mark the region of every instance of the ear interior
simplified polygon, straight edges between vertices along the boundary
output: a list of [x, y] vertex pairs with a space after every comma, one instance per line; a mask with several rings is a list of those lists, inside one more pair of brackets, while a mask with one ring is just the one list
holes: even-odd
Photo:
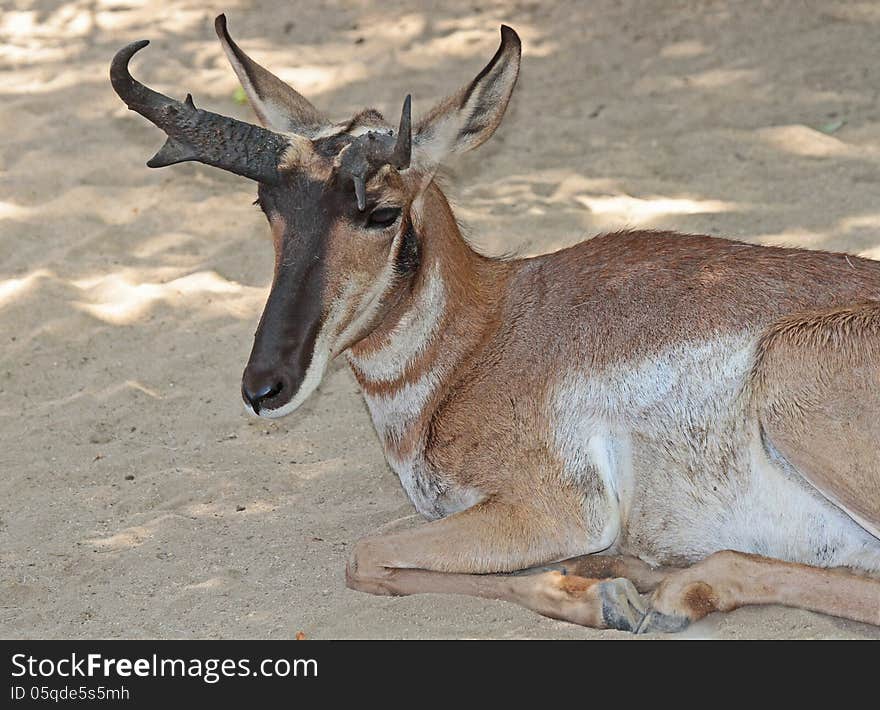
[[493, 58], [472, 82], [436, 106], [419, 123], [414, 140], [422, 162], [428, 165], [437, 165], [450, 154], [460, 153], [475, 149], [492, 136], [502, 120], [518, 78], [521, 56], [521, 43], [516, 31], [502, 24], [500, 46]]
[[283, 132], [293, 132], [307, 135], [329, 122], [325, 116], [300, 94], [276, 76], [255, 62], [242, 51], [229, 35], [227, 28], [225, 15], [221, 14], [215, 20], [215, 29], [224, 51], [262, 125], [274, 131]]

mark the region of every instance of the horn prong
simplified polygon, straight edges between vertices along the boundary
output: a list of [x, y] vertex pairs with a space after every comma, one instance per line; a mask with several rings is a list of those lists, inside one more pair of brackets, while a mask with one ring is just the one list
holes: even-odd
[[358, 209], [360, 211], [364, 211], [366, 207], [366, 187], [364, 178], [356, 174], [353, 179]]
[[165, 167], [182, 162], [197, 160], [198, 154], [190, 147], [170, 136], [156, 154], [147, 162], [147, 166], [151, 168]]
[[397, 137], [392, 156], [391, 164], [399, 170], [405, 169], [409, 167], [411, 160], [411, 137], [412, 133], [411, 118], [411, 95], [408, 94], [405, 98], [403, 105]]

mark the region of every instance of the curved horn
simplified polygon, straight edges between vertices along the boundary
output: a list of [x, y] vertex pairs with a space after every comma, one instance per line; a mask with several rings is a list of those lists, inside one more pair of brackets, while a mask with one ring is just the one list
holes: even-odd
[[411, 160], [412, 131], [411, 116], [411, 95], [408, 94], [404, 100], [398, 132], [397, 139], [393, 151], [390, 163], [397, 169], [400, 170], [408, 168]]
[[110, 77], [113, 88], [130, 109], [144, 116], [168, 135], [168, 140], [147, 164], [150, 168], [161, 167], [185, 161], [196, 161], [226, 170], [260, 182], [271, 184], [279, 180], [277, 167], [282, 153], [286, 150], [289, 141], [283, 136], [258, 126], [196, 108], [190, 96], [182, 103], [146, 87], [131, 76], [128, 65], [133, 55], [149, 44], [149, 40], [141, 40], [130, 44], [118, 51], [111, 62]]

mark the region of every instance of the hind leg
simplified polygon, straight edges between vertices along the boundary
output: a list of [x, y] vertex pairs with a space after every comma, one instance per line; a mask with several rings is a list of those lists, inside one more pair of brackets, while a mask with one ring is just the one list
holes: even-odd
[[688, 568], [669, 575], [657, 588], [651, 600], [651, 608], [638, 629], [639, 633], [680, 631], [690, 623], [716, 611], [730, 611], [743, 606], [775, 604], [804, 609], [880, 626], [880, 580], [837, 569], [823, 569], [732, 551], [722, 551]]
[[[761, 429], [764, 446], [773, 457], [783, 459], [788, 470], [809, 482], [816, 490], [875, 537], [880, 529], [880, 456], [877, 445], [880, 440], [880, 302], [867, 303], [794, 315], [771, 325], [760, 340], [750, 383], [751, 403]], [[640, 631], [674, 631], [714, 611], [727, 611], [746, 605], [777, 604], [801, 608], [868, 623], [880, 624], [880, 582], [842, 569], [826, 569], [725, 550], [664, 579], [657, 588]]]
[[780, 456], [808, 482], [875, 537], [880, 537], [880, 346], [880, 302], [867, 302], [844, 308], [831, 309], [792, 316], [776, 323], [766, 332], [759, 343], [751, 384], [753, 404], [768, 450]]

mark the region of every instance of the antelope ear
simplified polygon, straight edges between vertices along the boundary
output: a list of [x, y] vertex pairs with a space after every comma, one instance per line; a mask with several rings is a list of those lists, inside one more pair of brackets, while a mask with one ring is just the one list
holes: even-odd
[[414, 161], [422, 167], [432, 170], [451, 154], [462, 153], [476, 148], [491, 137], [501, 122], [515, 86], [519, 72], [521, 55], [521, 43], [516, 31], [505, 25], [501, 25], [501, 45], [493, 58], [471, 83], [437, 105], [419, 122], [413, 140]]
[[232, 66], [250, 102], [263, 126], [277, 132], [292, 132], [308, 136], [319, 128], [329, 123], [325, 116], [300, 94], [280, 79], [248, 57], [228, 35], [225, 14], [220, 14], [215, 20], [215, 29], [224, 51]]

